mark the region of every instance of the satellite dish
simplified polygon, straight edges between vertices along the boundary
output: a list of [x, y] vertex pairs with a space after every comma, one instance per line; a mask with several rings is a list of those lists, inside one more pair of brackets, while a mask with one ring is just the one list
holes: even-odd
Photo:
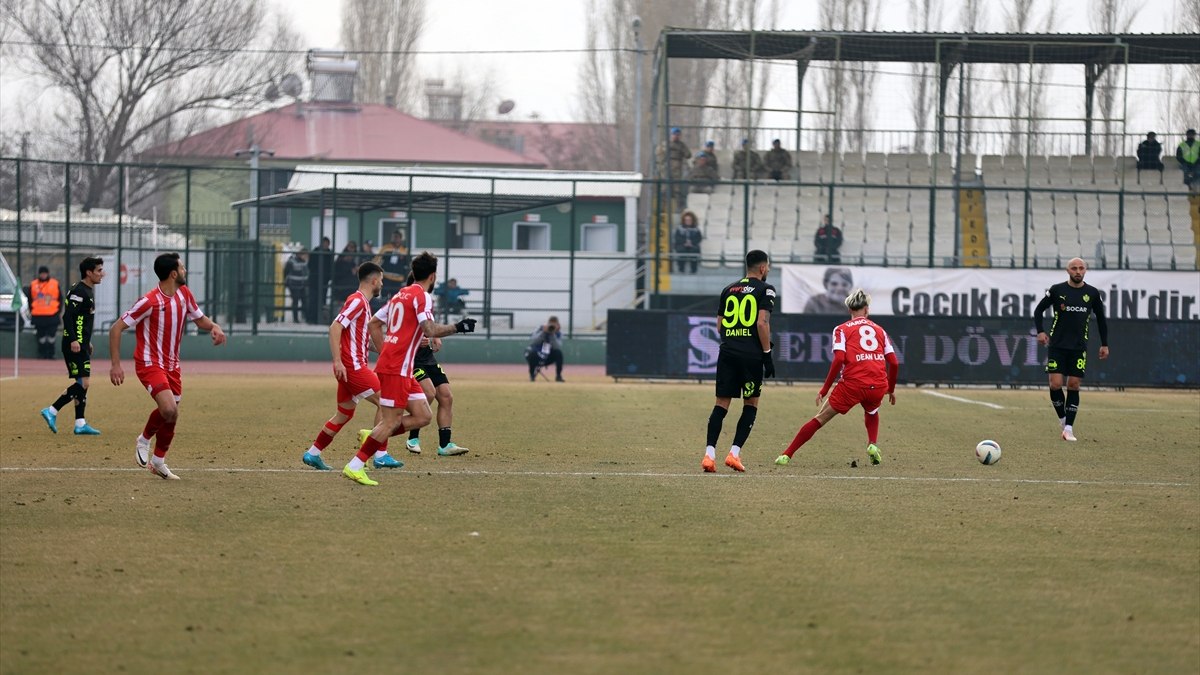
[[282, 78], [279, 87], [283, 94], [295, 98], [299, 97], [302, 92], [302, 81], [297, 75], [289, 73]]
[[499, 104], [498, 109], [498, 113], [502, 115], [511, 112], [515, 107], [515, 102], [511, 100], [504, 100]]
[[268, 85], [263, 97], [268, 101], [272, 102], [276, 101], [279, 97], [279, 92], [277, 87], [273, 81]]

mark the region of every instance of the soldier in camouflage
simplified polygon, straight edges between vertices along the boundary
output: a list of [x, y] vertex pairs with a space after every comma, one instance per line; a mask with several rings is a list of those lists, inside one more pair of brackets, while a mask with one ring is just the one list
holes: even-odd
[[733, 176], [734, 180], [755, 179], [761, 178], [766, 175], [764, 165], [759, 155], [750, 146], [749, 139], [743, 139], [742, 148], [733, 154]]
[[691, 193], [713, 193], [714, 185], [720, 180], [716, 167], [709, 163], [709, 154], [700, 151], [693, 160], [693, 168], [688, 178], [691, 183]]
[[784, 180], [792, 180], [790, 175], [792, 164], [792, 159], [790, 153], [781, 147], [781, 143], [779, 139], [775, 139], [772, 143], [772, 149], [766, 153], [765, 162], [765, 168], [769, 177], [777, 181]]

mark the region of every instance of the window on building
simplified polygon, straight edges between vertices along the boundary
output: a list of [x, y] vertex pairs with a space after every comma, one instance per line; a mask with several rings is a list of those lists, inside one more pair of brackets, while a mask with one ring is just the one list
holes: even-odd
[[618, 236], [617, 225], [610, 223], [586, 223], [581, 226], [581, 250], [585, 251], [606, 252], [616, 252], [618, 248]]
[[514, 223], [513, 246], [514, 250], [537, 250], [541, 251], [550, 250], [550, 228], [548, 223], [527, 222]]

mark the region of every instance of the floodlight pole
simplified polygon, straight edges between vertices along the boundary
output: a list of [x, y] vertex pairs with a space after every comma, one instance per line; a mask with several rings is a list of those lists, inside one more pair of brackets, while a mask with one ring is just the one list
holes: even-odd
[[643, 114], [642, 94], [643, 80], [643, 48], [640, 30], [641, 24], [640, 17], [635, 16], [632, 21], [632, 27], [634, 36], [635, 54], [635, 122], [634, 145], [634, 157], [633, 172], [638, 173], [641, 169], [641, 157]]

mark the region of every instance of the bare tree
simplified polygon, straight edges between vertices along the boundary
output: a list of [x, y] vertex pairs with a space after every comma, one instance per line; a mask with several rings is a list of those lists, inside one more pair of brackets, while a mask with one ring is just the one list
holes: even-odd
[[[1125, 92], [1120, 80], [1124, 66], [1114, 62], [1107, 66], [1097, 82], [1095, 92], [1103, 141], [1100, 152], [1108, 156], [1114, 156], [1122, 152], [1123, 139], [1121, 135], [1123, 128], [1123, 120], [1117, 119], [1117, 114], [1121, 112], [1123, 118], [1125, 110], [1117, 110], [1117, 104]], [[1092, 7], [1089, 15], [1095, 33], [1110, 34], [1128, 33], [1136, 17], [1142, 9], [1142, 4], [1133, 5], [1127, 0], [1092, 0]], [[1124, 53], [1114, 51], [1114, 56], [1119, 60]]]
[[[53, 115], [64, 134], [48, 141], [57, 145], [61, 155], [95, 163], [84, 165], [77, 175], [84, 211], [96, 205], [113, 185], [114, 162], [129, 159], [175, 125], [193, 126], [206, 112], [261, 104], [266, 86], [283, 73], [293, 57], [284, 50], [295, 49], [296, 38], [284, 22], [271, 23], [259, 2], [252, 0], [207, 0], [203, 2], [152, 3], [145, 0], [11, 0], [0, 11], [30, 45], [22, 56], [26, 67], [66, 100]], [[251, 50], [270, 46], [273, 50]]]
[[[1197, 110], [1200, 110], [1200, 65], [1191, 64], [1180, 66], [1176, 72], [1171, 72], [1167, 78], [1169, 87], [1176, 90], [1169, 95], [1173, 99], [1167, 107], [1170, 111], [1165, 128], [1170, 129], [1173, 134], [1186, 127], [1196, 127], [1198, 117]], [[1200, 33], [1200, 0], [1179, 0], [1179, 13], [1176, 23], [1178, 32], [1196, 35]], [[1173, 154], [1174, 146], [1170, 142], [1165, 147], [1169, 154]]]
[[[1007, 153], [1012, 154], [1026, 154], [1026, 148], [1040, 148], [1036, 141], [1045, 126], [1045, 114], [1044, 85], [1048, 69], [1044, 63], [1000, 67], [1001, 86], [1008, 123]], [[1052, 3], [1039, 22], [1035, 17], [1038, 0], [1011, 0], [1003, 11], [1003, 24], [1007, 33], [1049, 32], [1054, 24], [1056, 13], [1056, 5]]]
[[[846, 149], [859, 152], [864, 151], [864, 130], [871, 122], [872, 87], [878, 75], [876, 67], [863, 61], [852, 65], [844, 61], [835, 61], [821, 70], [816, 82], [815, 97], [821, 110], [831, 113], [846, 124], [837, 125], [846, 129]], [[880, 9], [879, 0], [818, 0], [818, 19], [821, 29], [836, 31], [870, 31], [878, 28]], [[827, 150], [834, 147], [833, 133], [825, 133], [823, 144]]]
[[[926, 152], [926, 131], [929, 127], [931, 113], [936, 105], [937, 92], [935, 66], [928, 63], [915, 63], [910, 66], [913, 76], [913, 85], [912, 98], [910, 103], [915, 135], [913, 150], [918, 153]], [[942, 9], [942, 0], [908, 0], [909, 20], [914, 30], [927, 33], [939, 30]]]
[[[964, 151], [970, 153], [975, 152], [975, 115], [984, 113], [982, 106], [977, 108], [975, 97], [977, 86], [974, 78], [979, 66], [964, 63], [959, 65], [960, 71], [958, 75], [964, 79], [962, 86], [962, 100], [959, 104], [962, 116], [958, 122]], [[986, 13], [982, 0], [966, 0], [961, 9], [959, 24], [969, 34], [975, 34], [986, 21]]]
[[[588, 46], [592, 49], [580, 71], [581, 85], [577, 116], [595, 126], [597, 133], [607, 138], [592, 147], [597, 167], [622, 168], [630, 165], [636, 120], [635, 89], [637, 59], [631, 18], [638, 16], [641, 21], [640, 29], [647, 54], [654, 53], [653, 39], [667, 26], [685, 26], [698, 29], [711, 29], [720, 26], [725, 7], [733, 0], [589, 0], [587, 22]], [[697, 59], [675, 59], [668, 65], [672, 102], [688, 104], [669, 108], [660, 105], [660, 113], [667, 117], [656, 120], [660, 125], [683, 127], [685, 140], [694, 147], [703, 141], [702, 133], [707, 122], [703, 106], [710, 95], [710, 85], [719, 64]], [[653, 127], [651, 84], [654, 80], [649, 58], [643, 58], [643, 137], [647, 150], [643, 155], [643, 169], [655, 154], [649, 149], [666, 136], [666, 129], [659, 127], [659, 138], [651, 138], [650, 131]]]
[[[762, 110], [771, 87], [771, 70], [748, 53], [740, 60], [722, 60], [709, 97], [717, 106], [712, 107], [706, 123], [714, 129], [713, 135], [720, 147], [737, 148], [744, 137], [752, 137], [763, 116]], [[778, 22], [779, 6], [777, 0], [734, 0], [721, 9], [726, 13], [720, 25], [730, 30], [774, 29]], [[752, 44], [756, 52], [762, 45], [752, 35]]]
[[419, 108], [418, 76], [415, 63], [415, 48], [424, 27], [426, 5], [425, 0], [343, 0], [342, 15], [342, 44], [347, 51], [354, 52], [359, 64], [359, 100], [366, 103], [388, 104], [410, 113]]

